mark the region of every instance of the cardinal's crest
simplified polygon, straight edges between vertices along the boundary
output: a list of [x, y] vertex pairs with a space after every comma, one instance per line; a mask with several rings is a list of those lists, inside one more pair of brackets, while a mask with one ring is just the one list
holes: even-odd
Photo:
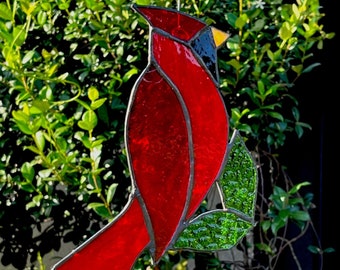
[[[145, 69], [136, 82], [132, 90], [126, 114], [125, 129], [125, 143], [129, 168], [133, 187], [128, 204], [117, 218], [57, 264], [53, 269], [131, 269], [142, 252], [148, 250], [155, 264], [159, 261], [165, 252], [171, 249], [184, 249], [202, 251], [215, 251], [229, 249], [237, 244], [254, 225], [254, 209], [257, 187], [257, 172], [253, 160], [240, 135], [236, 130], [229, 141], [229, 123], [224, 101], [218, 89], [217, 50], [229, 36], [201, 21], [177, 10], [135, 5], [132, 7], [145, 18], [150, 27], [149, 46], [149, 61]], [[220, 207], [211, 206], [211, 200], [207, 199], [210, 206], [203, 211], [201, 205], [206, 202], [208, 194]]]

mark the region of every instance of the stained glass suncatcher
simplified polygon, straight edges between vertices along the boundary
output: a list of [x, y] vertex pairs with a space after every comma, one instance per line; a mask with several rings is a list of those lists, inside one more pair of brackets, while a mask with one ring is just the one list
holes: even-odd
[[[252, 163], [250, 167], [251, 174], [246, 175], [245, 182], [250, 183], [248, 190], [253, 196], [245, 198], [250, 209], [236, 204], [229, 209], [227, 203], [234, 202], [224, 190], [230, 188], [226, 170], [230, 164], [226, 162], [228, 154], [232, 153], [231, 148], [247, 157], [241, 160], [250, 161], [250, 156], [237, 133], [231, 140], [238, 146], [228, 147], [229, 130], [228, 117], [224, 103], [218, 89], [217, 50], [227, 38], [227, 34], [212, 27], [197, 19], [176, 10], [147, 6], [134, 5], [133, 8], [145, 18], [150, 25], [149, 50], [149, 63], [136, 82], [132, 91], [126, 115], [125, 130], [125, 142], [133, 189], [128, 203], [122, 212], [113, 221], [54, 266], [57, 270], [98, 269], [131, 269], [143, 251], [148, 250], [155, 264], [159, 261], [168, 249], [216, 250], [229, 248], [245, 235], [253, 223], [253, 208], [256, 186], [256, 171]], [[224, 209], [210, 211], [201, 216], [194, 215], [213, 185], [221, 191], [221, 200]], [[218, 239], [203, 233], [210, 227]], [[231, 163], [242, 169], [244, 164], [235, 163], [238, 158], [233, 158]]]

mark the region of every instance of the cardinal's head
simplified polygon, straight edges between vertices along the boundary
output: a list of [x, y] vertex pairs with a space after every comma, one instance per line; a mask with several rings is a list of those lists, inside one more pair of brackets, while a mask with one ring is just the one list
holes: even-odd
[[210, 74], [212, 79], [217, 86], [218, 84], [217, 55], [217, 49], [225, 42], [228, 37], [228, 34], [213, 27], [208, 25], [202, 21], [189, 15], [176, 10], [168, 9], [152, 6], [148, 6], [132, 5], [133, 9], [142, 15], [147, 20], [151, 27], [151, 32], [155, 29], [158, 31], [162, 31], [179, 42], [184, 43], [191, 47], [202, 65], [205, 65]]

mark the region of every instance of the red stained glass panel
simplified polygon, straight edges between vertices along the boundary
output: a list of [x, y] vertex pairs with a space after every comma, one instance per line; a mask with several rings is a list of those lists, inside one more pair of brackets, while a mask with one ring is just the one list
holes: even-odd
[[194, 147], [194, 183], [187, 218], [190, 218], [195, 212], [207, 193], [212, 184], [219, 175], [226, 153], [228, 138], [228, 120], [223, 101], [212, 79], [207, 72], [197, 60], [191, 50], [186, 46], [158, 33], [154, 33], [152, 38], [153, 46], [153, 54], [160, 67], [179, 90], [182, 96], [189, 113]]
[[83, 247], [82, 246], [72, 253], [57, 265], [56, 265], [54, 269], [63, 270], [87, 270], [123, 269], [131, 269], [136, 259], [147, 246], [150, 242], [150, 239], [144, 219], [142, 210], [138, 201], [134, 199], [126, 210], [121, 213], [125, 217], [116, 219], [116, 221], [108, 225], [109, 226], [90, 239], [92, 240]]
[[126, 125], [127, 129], [126, 143], [131, 163], [131, 170], [132, 176], [140, 193], [146, 208], [146, 215], [150, 217], [156, 248], [155, 254], [156, 260], [161, 256], [171, 241], [181, 220], [187, 199], [188, 189], [190, 181], [190, 161], [188, 143], [188, 130], [182, 106], [175, 92], [166, 80], [151, 66], [141, 77], [133, 95]]
[[196, 33], [206, 25], [200, 21], [196, 20], [189, 16], [174, 10], [171, 10], [154, 7], [146, 7], [146, 8], [139, 6], [140, 7], [135, 7], [147, 20], [153, 27], [161, 29], [172, 35], [185, 41], [189, 40], [193, 37]]

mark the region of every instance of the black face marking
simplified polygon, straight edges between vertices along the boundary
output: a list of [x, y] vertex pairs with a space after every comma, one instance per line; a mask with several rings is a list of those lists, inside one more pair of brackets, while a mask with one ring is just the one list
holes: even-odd
[[210, 29], [207, 29], [191, 42], [192, 47], [201, 59], [202, 64], [204, 64], [211, 74], [214, 80], [216, 81], [218, 80], [217, 75], [217, 51], [214, 41], [212, 33]]

